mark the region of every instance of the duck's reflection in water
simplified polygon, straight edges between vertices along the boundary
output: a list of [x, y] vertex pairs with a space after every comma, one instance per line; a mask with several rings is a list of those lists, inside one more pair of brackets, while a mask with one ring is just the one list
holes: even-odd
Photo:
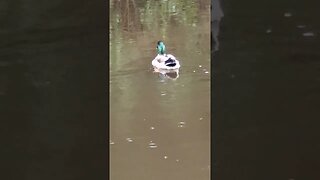
[[179, 69], [173, 70], [166, 70], [155, 68], [154, 67], [154, 72], [159, 74], [159, 78], [162, 80], [166, 80], [168, 79], [175, 80], [179, 78]]
[[221, 10], [220, 0], [212, 0], [212, 12], [211, 16], [212, 30], [213, 41], [212, 39], [213, 45], [213, 52], [218, 51], [219, 49], [219, 41], [218, 39], [220, 22], [222, 18], [224, 15], [222, 9]]

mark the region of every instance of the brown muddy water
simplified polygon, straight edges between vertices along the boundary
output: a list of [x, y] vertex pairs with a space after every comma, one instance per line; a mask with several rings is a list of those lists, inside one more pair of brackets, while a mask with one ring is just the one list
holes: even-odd
[[[110, 131], [110, 180], [164, 180], [206, 180], [210, 178], [210, 49], [210, 1], [199, 0], [143, 1], [134, 0], [120, 1], [112, 0], [110, 4]], [[180, 61], [181, 67], [178, 76], [172, 77], [153, 72], [151, 62], [156, 55], [156, 44], [158, 40], [163, 40], [169, 53], [177, 57]]]

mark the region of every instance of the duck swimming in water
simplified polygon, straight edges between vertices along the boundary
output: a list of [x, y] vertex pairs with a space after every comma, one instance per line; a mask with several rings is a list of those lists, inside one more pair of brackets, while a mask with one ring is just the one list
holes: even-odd
[[166, 54], [166, 49], [164, 44], [162, 41], [158, 41], [157, 46], [158, 55], [156, 56], [152, 62], [152, 65], [159, 70], [177, 70], [180, 68], [180, 64], [178, 60], [172, 55], [170, 54]]

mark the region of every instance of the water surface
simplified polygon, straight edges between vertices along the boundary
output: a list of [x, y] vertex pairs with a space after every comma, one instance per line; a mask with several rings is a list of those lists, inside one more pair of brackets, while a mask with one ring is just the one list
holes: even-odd
[[[115, 180], [131, 179], [136, 180], [159, 180], [195, 179], [204, 180], [210, 178], [210, 45], [210, 2], [193, 0], [183, 1], [110, 1], [110, 118], [110, 179]], [[172, 78], [153, 72], [151, 62], [156, 55], [156, 44], [158, 40], [163, 40], [169, 53], [174, 55], [180, 60], [181, 66], [178, 78]]]

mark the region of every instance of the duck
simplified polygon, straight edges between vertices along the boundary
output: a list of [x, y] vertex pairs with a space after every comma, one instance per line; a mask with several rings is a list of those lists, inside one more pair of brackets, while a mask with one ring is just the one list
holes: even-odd
[[166, 51], [165, 45], [163, 41], [159, 41], [157, 42], [157, 46], [156, 48], [158, 53], [156, 57], [152, 60], [152, 64], [155, 69], [161, 70], [174, 71], [179, 70], [180, 66], [180, 64], [178, 60], [171, 54], [167, 54]]

